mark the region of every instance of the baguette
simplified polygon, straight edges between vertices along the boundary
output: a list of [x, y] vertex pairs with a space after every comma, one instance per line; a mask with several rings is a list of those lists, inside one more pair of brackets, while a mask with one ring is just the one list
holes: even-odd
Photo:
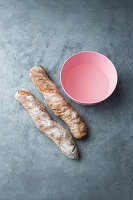
[[55, 115], [60, 117], [69, 127], [71, 131], [71, 132], [75, 138], [80, 139], [86, 135], [87, 129], [85, 124], [77, 112], [70, 106], [68, 102], [64, 99], [54, 83], [50, 80], [47, 73], [43, 67], [39, 65], [35, 65], [37, 66], [32, 67], [30, 71], [30, 76], [33, 82], [41, 93], [42, 93], [48, 105]]
[[25, 108], [28, 111], [37, 127], [45, 134], [55, 142], [55, 143], [62, 152], [68, 157], [72, 159], [78, 159], [78, 151], [76, 146], [71, 135], [68, 131], [68, 130], [58, 123], [52, 120], [51, 119], [49, 114], [44, 106], [29, 92], [23, 89], [16, 92], [15, 97]]

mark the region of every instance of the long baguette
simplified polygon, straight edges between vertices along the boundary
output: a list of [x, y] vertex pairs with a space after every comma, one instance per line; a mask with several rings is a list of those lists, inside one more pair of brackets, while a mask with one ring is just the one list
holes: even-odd
[[16, 92], [15, 97], [25, 108], [28, 111], [37, 127], [45, 134], [55, 142], [55, 143], [63, 153], [67, 156], [72, 159], [78, 159], [78, 151], [76, 146], [73, 140], [71, 135], [68, 131], [68, 130], [58, 123], [52, 120], [51, 119], [49, 114], [44, 106], [29, 92], [23, 89]]
[[35, 65], [37, 66], [32, 67], [30, 71], [30, 76], [33, 82], [41, 93], [42, 93], [48, 105], [55, 115], [61, 117], [64, 122], [70, 127], [71, 132], [75, 138], [80, 139], [85, 136], [87, 131], [85, 123], [83, 121], [77, 112], [70, 106], [68, 102], [64, 99], [54, 83], [50, 80], [47, 73], [43, 67], [39, 65]]

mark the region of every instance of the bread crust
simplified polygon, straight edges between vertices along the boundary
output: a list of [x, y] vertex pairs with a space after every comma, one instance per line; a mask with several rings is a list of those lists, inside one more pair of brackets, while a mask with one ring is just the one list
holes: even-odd
[[58, 122], [54, 121], [51, 119], [49, 114], [46, 109], [32, 94], [32, 93], [27, 91], [23, 89], [17, 91], [15, 95], [16, 100], [18, 100], [25, 108], [29, 113], [37, 127], [45, 134], [55, 142], [55, 143], [62, 152], [68, 157], [72, 159], [78, 159], [79, 157], [78, 150], [75, 144], [71, 135], [66, 128], [59, 124]]
[[47, 73], [43, 67], [39, 65], [35, 65], [37, 66], [32, 67], [30, 71], [30, 76], [33, 82], [38, 89], [43, 95], [48, 105], [55, 115], [60, 117], [69, 127], [70, 128], [71, 132], [75, 138], [80, 139], [86, 135], [87, 131], [87, 129], [85, 124], [79, 115], [70, 105], [63, 97], [56, 86], [49, 78]]

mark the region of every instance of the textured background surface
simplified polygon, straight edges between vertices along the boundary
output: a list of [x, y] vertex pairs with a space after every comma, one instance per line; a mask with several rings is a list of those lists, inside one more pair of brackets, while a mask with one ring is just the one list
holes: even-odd
[[[93, 1], [79, 0], [46, 0], [24, 0], [20, 1], [16, 0], [0, 0], [0, 200], [82, 200], [129, 200], [133, 199], [133, 58], [133, 5], [132, 1], [100, 0]], [[71, 105], [77, 110], [86, 122], [88, 129], [88, 137], [82, 141], [76, 141], [78, 147], [81, 153], [81, 159], [77, 161], [70, 160], [62, 154], [54, 144], [36, 128], [27, 112], [23, 108], [14, 98], [15, 91], [20, 88], [25, 88], [30, 90], [39, 100], [45, 104], [44, 99], [32, 83], [29, 77], [29, 70], [33, 65], [40, 64], [45, 66], [51, 78], [58, 86], [64, 96], [59, 80], [60, 69], [65, 60], [72, 54], [84, 50], [91, 50], [100, 52], [109, 57], [114, 63], [117, 69], [119, 77], [119, 81], [118, 86], [115, 92], [109, 99], [102, 103], [94, 106], [82, 106], [75, 103], [67, 98]], [[60, 120], [52, 115], [53, 119]]]

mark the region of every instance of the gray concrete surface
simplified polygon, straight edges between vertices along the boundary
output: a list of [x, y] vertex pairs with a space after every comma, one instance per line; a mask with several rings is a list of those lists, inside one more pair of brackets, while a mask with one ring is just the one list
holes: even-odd
[[[0, 0], [0, 200], [108, 200], [133, 200], [133, 1], [115, 0], [97, 0], [93, 1], [81, 0], [27, 0]], [[92, 106], [85, 106], [79, 105], [67, 98], [71, 105], [77, 110], [86, 122], [88, 129], [88, 137], [81, 141], [76, 141], [81, 154], [81, 159], [78, 161], [71, 160], [64, 156], [50, 140], [36, 128], [28, 114], [19, 103], [15, 101], [14, 96], [16, 89], [25, 88], [31, 91], [41, 102], [45, 104], [44, 99], [32, 83], [29, 77], [29, 70], [33, 65], [40, 64], [46, 68], [51, 78], [58, 86], [63, 95], [65, 96], [60, 84], [59, 77], [61, 66], [67, 58], [74, 53], [85, 50], [91, 50], [100, 52], [109, 57], [114, 63], [117, 69], [119, 77], [119, 81], [118, 86], [114, 94], [107, 100], [102, 103]], [[64, 126], [66, 125], [49, 111], [54, 119], [61, 122]]]

